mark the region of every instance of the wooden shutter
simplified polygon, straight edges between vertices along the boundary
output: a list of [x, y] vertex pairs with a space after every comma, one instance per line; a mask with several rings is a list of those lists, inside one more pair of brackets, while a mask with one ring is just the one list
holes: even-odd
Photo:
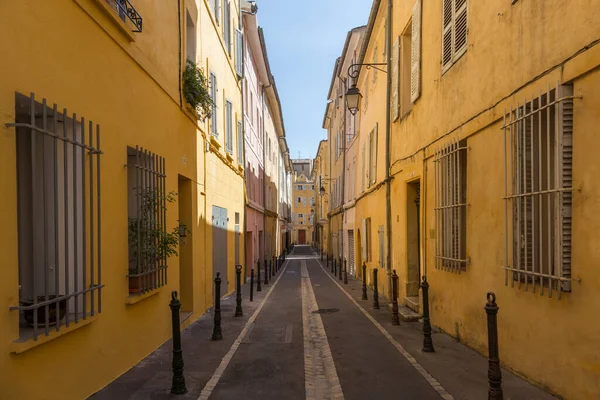
[[363, 144], [362, 153], [362, 172], [361, 177], [362, 175], [361, 184], [361, 191], [364, 191], [365, 187], [365, 179], [366, 169], [365, 160], [366, 156], [365, 151], [365, 144]]
[[216, 136], [218, 136], [217, 127], [217, 120], [218, 122], [217, 113], [217, 78], [215, 74], [211, 72], [210, 77], [210, 87], [211, 97], [213, 101], [213, 104], [211, 108], [211, 120], [210, 118], [211, 126], [211, 133]]
[[454, 19], [454, 30], [453, 61], [454, 61], [467, 50], [467, 0], [455, 0]]
[[392, 57], [391, 61], [392, 65], [392, 88], [391, 97], [392, 95], [391, 104], [392, 109], [391, 111], [392, 117], [392, 121], [396, 121], [399, 117], [400, 113], [399, 94], [400, 86], [400, 36], [398, 36], [394, 42], [392, 48]]
[[215, 19], [217, 23], [217, 25], [220, 21], [220, 1], [222, 0], [213, 0], [215, 1], [215, 5], [214, 9], [215, 13]]
[[[559, 105], [560, 120], [559, 123], [560, 134], [559, 153], [561, 156], [559, 160], [560, 173], [559, 178], [560, 188], [572, 188], [573, 129], [573, 99], [565, 99]], [[559, 228], [560, 230], [560, 261], [562, 265], [562, 276], [566, 278], [571, 278], [572, 214], [572, 191], [563, 191], [560, 196]], [[573, 87], [570, 85], [565, 85], [560, 88], [561, 90], [560, 97], [573, 96]], [[562, 291], [571, 291], [571, 281], [564, 281], [562, 284]]]
[[232, 125], [233, 127], [232, 112], [232, 103], [228, 101], [226, 103], [226, 151], [231, 154], [233, 153], [233, 130]]
[[442, 64], [443, 70], [447, 68], [452, 63], [453, 55], [452, 47], [453, 43], [453, 25], [454, 21], [453, 16], [453, 6], [454, 0], [443, 0], [442, 39]]
[[375, 184], [377, 179], [377, 149], [378, 143], [377, 145], [378, 133], [378, 124], [376, 124], [371, 134], [371, 150], [370, 159], [370, 184]]
[[243, 35], [242, 30], [236, 29], [236, 44], [235, 42], [236, 50], [236, 58], [235, 63], [236, 69], [236, 73], [239, 79], [242, 79], [244, 74], [244, 67], [243, 58], [244, 54], [243, 47]]
[[238, 162], [240, 165], [244, 165], [243, 155], [244, 137], [242, 123], [241, 121], [237, 121], [237, 146]]
[[412, 11], [412, 22], [411, 45], [411, 102], [415, 102], [420, 96], [420, 74], [421, 52], [421, 0], [417, 0]]

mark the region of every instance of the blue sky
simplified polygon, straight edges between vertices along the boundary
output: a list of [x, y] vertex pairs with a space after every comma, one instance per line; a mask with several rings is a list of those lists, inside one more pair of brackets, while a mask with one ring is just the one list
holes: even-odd
[[372, 1], [368, 0], [306, 0], [302, 1], [280, 0], [256, 0], [259, 8], [257, 17], [259, 25], [263, 28], [270, 63], [282, 104], [287, 140], [293, 158], [298, 158], [299, 151], [302, 158], [311, 158], [315, 156], [319, 141], [326, 138], [326, 131], [321, 128], [334, 62], [341, 55], [348, 30], [367, 23]]

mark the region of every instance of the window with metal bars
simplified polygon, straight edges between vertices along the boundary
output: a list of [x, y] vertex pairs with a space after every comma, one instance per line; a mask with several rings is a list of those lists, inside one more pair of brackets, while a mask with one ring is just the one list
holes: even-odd
[[165, 159], [143, 148], [137, 147], [127, 147], [128, 195], [128, 229], [129, 251], [129, 265], [128, 274], [130, 295], [140, 295], [161, 287], [167, 283], [167, 258], [174, 253], [173, 249], [178, 243], [178, 236], [173, 232], [167, 232], [167, 204], [174, 202], [175, 193], [166, 193], [166, 166]]
[[546, 289], [550, 297], [555, 290], [559, 299], [562, 292], [571, 290], [572, 171], [573, 141], [573, 86], [557, 84], [555, 88], [516, 105], [505, 113], [504, 125], [505, 151], [505, 199], [506, 251], [505, 258], [506, 284], [514, 285], [535, 292], [537, 287], [542, 295]]
[[467, 0], [443, 0], [442, 37], [442, 71], [444, 72], [448, 69], [466, 52], [467, 48], [468, 20], [468, 4]]
[[15, 98], [15, 123], [5, 124], [16, 128], [19, 278], [19, 304], [9, 308], [20, 313], [19, 324], [20, 340], [37, 340], [42, 331], [47, 337], [51, 330], [59, 331], [62, 326], [68, 327], [102, 311], [101, 238], [100, 151], [100, 126], [64, 109], [59, 110], [56, 104], [49, 106], [44, 98], [41, 102], [36, 101], [33, 93], [28, 96], [16, 93]]
[[434, 168], [435, 194], [434, 205], [436, 233], [436, 250], [435, 267], [456, 272], [465, 271], [468, 260], [466, 253], [466, 199], [467, 177], [467, 150], [466, 139], [458, 142], [454, 142], [435, 152], [434, 160], [435, 170]]
[[136, 29], [134, 32], [142, 32], [143, 20], [141, 16], [133, 6], [129, 0], [105, 0], [108, 5], [117, 13], [120, 19], [124, 22], [129, 19]]

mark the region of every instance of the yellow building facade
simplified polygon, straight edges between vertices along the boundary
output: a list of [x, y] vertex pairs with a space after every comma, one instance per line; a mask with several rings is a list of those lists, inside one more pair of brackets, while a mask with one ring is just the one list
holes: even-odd
[[[599, 195], [596, 180], [598, 139], [593, 132], [599, 120], [600, 45], [597, 29], [598, 24], [597, 1], [586, 1], [570, 8], [561, 2], [504, 2], [492, 5], [469, 0], [393, 2], [390, 25], [386, 24], [389, 2], [374, 1], [359, 63], [383, 64], [387, 74], [362, 67], [357, 85], [363, 97], [360, 107], [359, 146], [369, 149], [375, 131], [377, 164], [364, 163], [373, 180], [356, 199], [356, 221], [371, 220], [369, 255], [364, 257], [369, 268], [383, 266], [379, 276], [394, 268], [399, 275], [399, 302], [421, 313], [421, 277], [427, 276], [432, 323], [480, 352], [487, 355], [486, 293], [495, 293], [500, 309], [498, 316], [500, 358], [503, 365], [553, 393], [569, 399], [587, 399], [600, 397], [600, 358], [588, 349], [599, 347], [600, 326], [591, 319], [600, 280], [593, 261], [600, 255], [594, 236], [600, 221], [594, 212]], [[387, 266], [386, 207], [390, 207], [391, 265]], [[379, 292], [388, 293], [387, 279], [379, 279]], [[386, 49], [386, 25], [391, 27], [389, 45]], [[388, 106], [390, 130], [386, 138]], [[390, 196], [386, 199], [386, 184], [390, 184]], [[383, 225], [383, 238], [377, 233]]]
[[[313, 240], [315, 209], [315, 183], [308, 176], [301, 172], [295, 171], [294, 179], [292, 185], [292, 244], [296, 244], [303, 245], [308, 244], [313, 245]], [[292, 160], [294, 165], [297, 160]]]
[[314, 224], [314, 230], [315, 234], [314, 247], [319, 250], [320, 254], [325, 254], [327, 250], [327, 246], [329, 234], [329, 226], [327, 217], [329, 198], [329, 151], [327, 140], [321, 140], [318, 147], [316, 157], [314, 158], [311, 179], [314, 183], [315, 213]]
[[[0, 5], [0, 31], [6, 56], [0, 62], [0, 72], [6, 77], [0, 85], [0, 158], [3, 172], [0, 187], [5, 194], [0, 235], [5, 262], [0, 281], [0, 397], [10, 399], [81, 399], [95, 393], [169, 339], [171, 332], [171, 315], [168, 307], [172, 291], [177, 290], [182, 303], [182, 328], [199, 318], [213, 303], [213, 279], [217, 271], [223, 276], [222, 294], [234, 290], [234, 266], [244, 249], [237, 236], [243, 222], [243, 161], [237, 145], [237, 122], [242, 108], [239, 75], [236, 71], [236, 33], [240, 11], [238, 2], [177, 1], [162, 5], [146, 0], [131, 1], [124, 10], [116, 2], [103, 0], [67, 0], [56, 3], [20, 1]], [[216, 75], [215, 95], [216, 111], [210, 119], [201, 120], [182, 96], [182, 77], [188, 57], [198, 63], [209, 80]], [[150, 221], [175, 238], [177, 255], [139, 249], [132, 265], [132, 221], [140, 220], [145, 203], [140, 193], [152, 193], [149, 202], [159, 199], [163, 206], [151, 206]], [[216, 244], [222, 259], [213, 259]], [[144, 268], [139, 269], [139, 258], [144, 258]], [[36, 385], [31, 385], [30, 376], [36, 376]]]

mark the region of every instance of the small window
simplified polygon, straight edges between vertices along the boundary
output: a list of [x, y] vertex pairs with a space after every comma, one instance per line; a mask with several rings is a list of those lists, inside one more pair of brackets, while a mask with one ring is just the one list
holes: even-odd
[[15, 126], [17, 177], [17, 212], [19, 296], [18, 303], [10, 306], [10, 310], [19, 311], [19, 334], [21, 340], [37, 340], [39, 335], [79, 321], [102, 311], [100, 307], [101, 296], [100, 229], [100, 160], [102, 152], [99, 147], [100, 139], [100, 126], [75, 114], [69, 115], [66, 109], [59, 111], [57, 105], [49, 106], [44, 98], [41, 102], [36, 101], [34, 94], [27, 96], [15, 94], [16, 121], [6, 126]]
[[193, 61], [195, 64], [196, 60], [196, 27], [194, 22], [189, 12], [190, 11], [186, 11], [186, 55], [187, 59]]
[[224, 0], [224, 12], [223, 31], [223, 35], [226, 49], [229, 56], [231, 56], [231, 17], [230, 15], [231, 11], [230, 0]]
[[459, 142], [454, 142], [437, 152], [434, 157], [435, 169], [434, 177], [435, 183], [435, 223], [437, 236], [435, 241], [436, 245], [436, 267], [456, 272], [464, 271], [468, 262], [466, 255], [466, 199], [467, 177], [467, 152], [466, 139]]
[[505, 189], [507, 236], [507, 244], [505, 266], [507, 285], [510, 280], [512, 286], [518, 281], [518, 287], [530, 288], [535, 292], [538, 287], [542, 295], [546, 289], [551, 297], [554, 290], [560, 299], [562, 291], [571, 291], [572, 207], [573, 130], [574, 120], [573, 86], [564, 84], [546, 92], [523, 104], [518, 104], [505, 115], [505, 182], [509, 182]]

